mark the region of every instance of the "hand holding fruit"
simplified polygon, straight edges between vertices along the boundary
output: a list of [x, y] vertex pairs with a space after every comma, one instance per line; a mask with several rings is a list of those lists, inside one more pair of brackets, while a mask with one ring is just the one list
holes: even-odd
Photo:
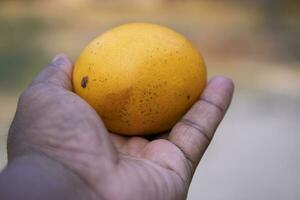
[[[56, 194], [55, 199], [155, 199], [172, 200], [185, 198], [195, 169], [230, 103], [233, 91], [233, 85], [231, 81], [225, 78], [219, 77], [213, 79], [208, 82], [200, 98], [196, 96], [201, 92], [203, 85], [197, 86], [199, 91], [194, 94], [190, 98], [196, 101], [190, 109], [175, 125], [170, 132], [163, 135], [159, 135], [153, 140], [149, 140], [143, 137], [129, 137], [109, 133], [98, 114], [86, 101], [72, 91], [73, 89], [71, 81], [73, 67], [70, 61], [63, 54], [55, 57], [54, 62], [44, 69], [35, 79], [27, 90], [22, 94], [15, 117], [10, 129], [8, 147], [8, 166], [0, 178], [0, 200], [5, 198], [16, 199], [17, 193], [11, 193], [2, 186], [11, 183], [14, 187], [23, 191], [22, 195], [31, 196], [30, 187], [36, 185], [40, 190], [40, 199], [51, 199], [51, 194]], [[89, 77], [86, 83], [84, 79], [79, 81], [84, 84], [92, 84], [93, 77]], [[149, 126], [135, 127], [131, 130], [141, 130]], [[170, 101], [176, 101], [175, 97], [170, 97]], [[161, 130], [155, 127], [151, 132]], [[32, 179], [29, 177], [36, 177], [39, 172], [38, 179]], [[190, 106], [186, 105], [181, 112]], [[88, 89], [89, 85], [81, 90]], [[109, 110], [115, 108], [105, 108]], [[130, 116], [130, 120], [135, 118]], [[169, 125], [161, 129], [166, 129]]]

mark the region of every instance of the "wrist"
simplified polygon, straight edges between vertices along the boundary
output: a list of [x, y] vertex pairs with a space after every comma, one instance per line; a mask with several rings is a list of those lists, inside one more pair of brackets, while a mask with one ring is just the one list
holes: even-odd
[[44, 155], [33, 154], [16, 157], [9, 162], [7, 166], [0, 175], [0, 199], [46, 199], [74, 199], [87, 200], [92, 199], [91, 194], [88, 188], [78, 176], [58, 162]]

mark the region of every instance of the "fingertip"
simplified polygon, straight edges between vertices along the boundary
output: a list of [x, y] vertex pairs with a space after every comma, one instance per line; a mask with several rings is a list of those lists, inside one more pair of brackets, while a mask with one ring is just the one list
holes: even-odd
[[58, 54], [53, 58], [52, 63], [53, 64], [57, 66], [64, 65], [71, 65], [71, 62], [66, 54], [62, 53], [60, 54]]
[[72, 67], [73, 67], [72, 63], [67, 56], [68, 55], [62, 54], [58, 54], [52, 59], [51, 63], [38, 74], [34, 79], [30, 85], [30, 86], [43, 82], [48, 84], [46, 85], [52, 84], [59, 85], [68, 90], [72, 89], [71, 79], [72, 75]]
[[217, 84], [221, 86], [225, 86], [224, 85], [229, 87], [230, 88], [234, 89], [234, 85], [233, 80], [227, 77], [223, 76], [217, 76], [212, 78], [211, 78], [208, 83], [209, 84]]
[[209, 100], [220, 106], [223, 110], [227, 110], [231, 102], [234, 91], [234, 85], [233, 81], [229, 78], [222, 76], [212, 77], [208, 82], [207, 85], [200, 98], [205, 100]]
[[223, 76], [218, 76], [211, 78], [208, 83], [207, 86], [208, 87], [215, 88], [218, 92], [218, 90], [222, 90], [227, 92], [231, 95], [233, 94], [235, 86], [233, 80], [227, 77]]
[[64, 71], [65, 72], [70, 76], [71, 76], [72, 68], [73, 64], [72, 63], [66, 54], [62, 53], [61, 54], [57, 54], [53, 59], [51, 65], [52, 66], [57, 67]]

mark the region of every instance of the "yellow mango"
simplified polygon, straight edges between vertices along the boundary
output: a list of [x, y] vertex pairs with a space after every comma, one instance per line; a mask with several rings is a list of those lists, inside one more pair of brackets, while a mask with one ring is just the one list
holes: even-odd
[[187, 111], [196, 101], [199, 97], [206, 84], [206, 68], [202, 57], [189, 41], [183, 36], [169, 28], [154, 24], [146, 23], [131, 23], [116, 27], [106, 32], [99, 36], [86, 46], [77, 60], [73, 72], [73, 87], [75, 92], [89, 103], [98, 113], [101, 117], [109, 131], [124, 135], [144, 135], [162, 132], [170, 129]]

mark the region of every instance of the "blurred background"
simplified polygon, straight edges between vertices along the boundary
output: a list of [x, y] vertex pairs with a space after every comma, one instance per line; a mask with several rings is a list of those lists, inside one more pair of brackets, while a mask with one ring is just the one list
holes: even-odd
[[89, 41], [107, 29], [126, 22], [150, 22], [168, 26], [185, 35], [197, 46], [203, 55], [207, 64], [209, 77], [217, 75], [224, 75], [232, 78], [236, 85], [236, 92], [230, 109], [224, 121], [218, 130], [212, 143], [209, 147], [197, 170], [189, 192], [188, 200], [228, 200], [264, 200], [268, 199], [277, 200], [300, 200], [300, 64], [300, 1], [294, 0], [226, 0], [212, 0], [208, 1], [196, 0], [59, 0], [52, 1], [42, 0], [0, 0], [0, 170], [6, 165], [6, 139], [9, 126], [15, 111], [18, 96], [26, 87], [30, 81], [40, 69], [49, 63], [55, 54], [65, 52], [74, 60]]

